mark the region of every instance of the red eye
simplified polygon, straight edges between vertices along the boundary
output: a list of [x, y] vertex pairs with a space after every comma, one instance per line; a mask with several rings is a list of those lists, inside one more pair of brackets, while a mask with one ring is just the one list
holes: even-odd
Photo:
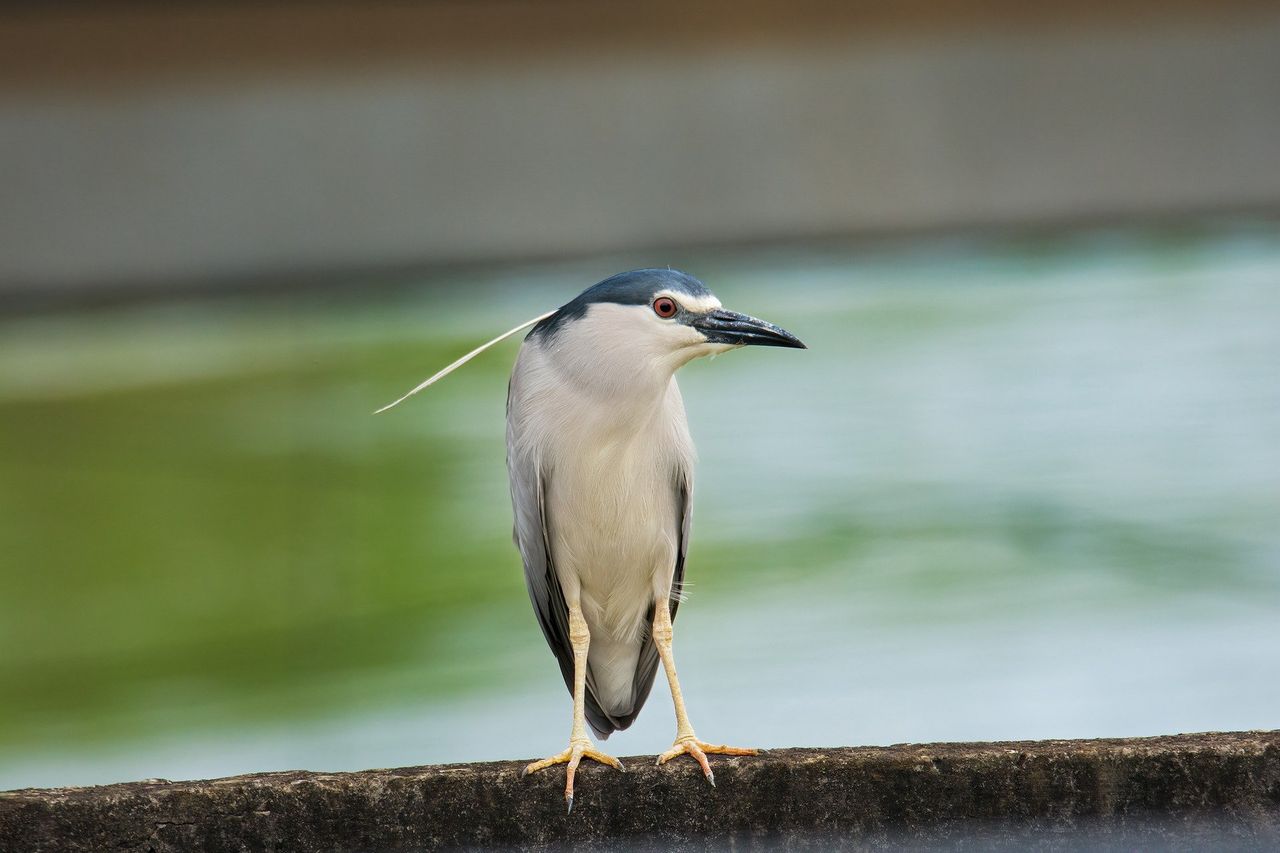
[[668, 297], [659, 297], [651, 304], [654, 311], [659, 317], [666, 318], [670, 318], [676, 315], [678, 309], [674, 300]]

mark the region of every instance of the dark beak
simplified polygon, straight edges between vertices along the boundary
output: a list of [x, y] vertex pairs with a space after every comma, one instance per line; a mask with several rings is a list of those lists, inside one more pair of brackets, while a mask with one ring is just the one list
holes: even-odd
[[709, 342], [739, 346], [754, 345], [794, 348], [808, 348], [798, 338], [781, 328], [765, 321], [740, 313], [724, 310], [716, 310], [690, 321], [690, 325], [704, 334]]

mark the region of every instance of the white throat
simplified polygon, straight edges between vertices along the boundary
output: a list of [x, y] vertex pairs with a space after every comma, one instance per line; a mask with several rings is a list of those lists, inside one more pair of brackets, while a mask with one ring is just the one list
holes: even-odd
[[701, 333], [683, 324], [663, 322], [654, 318], [649, 307], [601, 303], [591, 305], [584, 316], [568, 323], [545, 342], [549, 362], [565, 381], [593, 397], [604, 398], [612, 404], [625, 407], [633, 401], [639, 405], [652, 404], [665, 394], [679, 368], [692, 359], [712, 352]]

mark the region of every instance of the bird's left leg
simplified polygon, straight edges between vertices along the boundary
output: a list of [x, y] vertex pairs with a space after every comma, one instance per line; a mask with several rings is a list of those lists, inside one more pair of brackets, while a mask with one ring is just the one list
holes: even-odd
[[587, 660], [590, 636], [587, 623], [577, 600], [568, 603], [569, 617], [569, 635], [574, 657], [573, 719], [569, 747], [561, 753], [527, 765], [522, 776], [559, 764], [567, 764], [565, 796], [568, 812], [572, 811], [574, 796], [574, 782], [577, 769], [582, 758], [586, 757], [623, 771], [623, 766], [619, 760], [593, 747], [588, 738], [585, 719], [585, 689]]
[[652, 636], [662, 661], [669, 684], [675, 711], [677, 726], [676, 737], [672, 747], [658, 757], [657, 764], [662, 764], [683, 753], [691, 756], [699, 763], [706, 778], [714, 786], [715, 780], [707, 757], [708, 753], [740, 756], [757, 754], [758, 750], [751, 748], [743, 748], [709, 744], [698, 739], [688, 719], [676, 671], [672, 647], [673, 629], [667, 596], [663, 595], [655, 603]]

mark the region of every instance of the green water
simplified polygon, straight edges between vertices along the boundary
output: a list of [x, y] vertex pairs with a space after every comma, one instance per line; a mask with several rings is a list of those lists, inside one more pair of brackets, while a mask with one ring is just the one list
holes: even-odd
[[[688, 367], [681, 376], [700, 459], [689, 605], [681, 610], [676, 646], [695, 724], [707, 738], [762, 746], [1135, 734], [1280, 725], [1280, 232], [1265, 222], [1018, 240], [924, 240], [895, 246], [670, 258], [711, 284], [726, 305], [778, 322], [807, 340], [810, 351], [747, 350]], [[3, 320], [0, 329], [0, 788], [297, 768], [330, 769], [540, 755], [563, 748], [569, 701], [528, 606], [510, 532], [502, 442], [505, 381], [517, 344], [500, 347], [401, 408], [375, 418], [369, 413], [477, 342], [564, 300], [625, 262], [434, 280], [395, 295], [358, 286], [341, 295], [226, 300]], [[607, 745], [621, 755], [661, 750], [673, 734], [669, 702], [659, 686], [637, 725]]]

